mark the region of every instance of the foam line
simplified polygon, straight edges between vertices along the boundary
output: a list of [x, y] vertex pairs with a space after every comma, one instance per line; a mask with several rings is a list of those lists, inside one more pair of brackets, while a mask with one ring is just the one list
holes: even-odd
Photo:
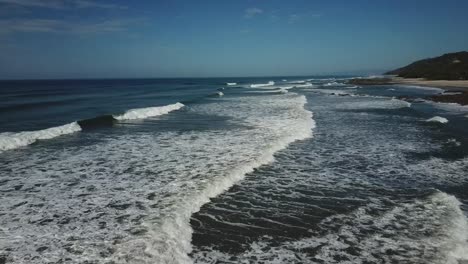
[[[384, 257], [388, 262], [403, 263], [464, 263], [468, 258], [467, 248], [468, 228], [467, 220], [460, 208], [461, 202], [454, 197], [443, 192], [438, 192], [425, 199], [401, 204], [376, 216], [368, 213], [382, 210], [382, 205], [378, 203], [359, 208], [348, 215], [334, 215], [322, 221], [324, 225], [328, 223], [337, 230], [331, 229], [323, 236], [315, 236], [294, 241], [288, 241], [278, 245], [273, 245], [271, 237], [265, 236], [250, 245], [249, 249], [237, 255], [222, 252], [212, 248], [206, 248], [202, 251], [194, 254], [195, 263], [204, 263], [227, 262], [234, 258], [240, 263], [247, 263], [251, 258], [260, 262], [277, 263], [297, 263], [310, 262], [310, 255], [305, 254], [310, 250], [316, 250], [315, 259], [319, 259], [321, 263], [336, 263], [338, 256], [349, 261], [345, 263], [378, 263], [383, 262], [376, 257]], [[404, 228], [414, 231], [431, 233], [431, 236], [402, 232]], [[351, 245], [358, 250], [351, 254], [346, 250]], [[394, 252], [394, 254], [385, 256], [386, 251]], [[404, 248], [410, 248], [418, 254], [409, 251]], [[385, 234], [383, 238], [380, 233]]]
[[[312, 118], [312, 112], [305, 110], [304, 106], [307, 102], [305, 96], [299, 96], [295, 101], [297, 105], [296, 111], [302, 112], [301, 118], [296, 121], [294, 130], [287, 130], [291, 132], [270, 143], [268, 148], [263, 150], [261, 154], [256, 158], [246, 163], [240, 164], [224, 177], [208, 182], [203, 188], [198, 191], [197, 196], [193, 197], [178, 209], [173, 211], [173, 216], [162, 219], [161, 228], [148, 234], [155, 240], [145, 246], [147, 252], [153, 256], [155, 263], [168, 263], [174, 260], [178, 263], [193, 263], [188, 255], [192, 250], [191, 239], [193, 231], [189, 223], [191, 215], [199, 211], [203, 204], [208, 203], [210, 199], [219, 195], [244, 178], [246, 174], [251, 172], [256, 168], [274, 161], [274, 155], [276, 152], [286, 148], [292, 142], [312, 137], [312, 131], [315, 126], [315, 122]], [[151, 230], [153, 225], [150, 224], [146, 227]], [[159, 245], [168, 245], [163, 248]]]

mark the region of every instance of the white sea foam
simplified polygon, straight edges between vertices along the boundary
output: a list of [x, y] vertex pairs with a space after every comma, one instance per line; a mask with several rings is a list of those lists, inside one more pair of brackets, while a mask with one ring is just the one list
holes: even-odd
[[155, 107], [140, 108], [128, 110], [124, 114], [120, 115], [114, 115], [114, 118], [118, 120], [128, 120], [141, 119], [163, 115], [181, 108], [185, 106], [181, 103], [176, 103], [170, 105]]
[[258, 84], [251, 84], [250, 87], [253, 88], [263, 87], [270, 86], [274, 85], [276, 83], [273, 81], [269, 81], [268, 83]]
[[[311, 144], [306, 141], [292, 146], [278, 156], [278, 161], [248, 178], [233, 191], [206, 206], [204, 212], [211, 212], [224, 227], [225, 222], [241, 219], [240, 223], [257, 223], [264, 220], [257, 217], [267, 212], [275, 220], [284, 223], [306, 222], [303, 226], [308, 227], [303, 214], [307, 211], [315, 215], [314, 205], [342, 204], [338, 208], [347, 207], [347, 202], [335, 202], [334, 193], [341, 199], [355, 199], [359, 192], [365, 192], [365, 198], [354, 212], [346, 213], [327, 219], [316, 226], [311, 223], [311, 229], [299, 234], [286, 234], [284, 239], [274, 236], [257, 239], [255, 235], [243, 235], [245, 240], [233, 239], [233, 243], [241, 243], [246, 250], [237, 254], [221, 250], [225, 246], [230, 247], [231, 239], [227, 234], [219, 244], [196, 241], [201, 248], [195, 248], [195, 263], [263, 263], [452, 263], [466, 255], [466, 219], [455, 197], [439, 192], [429, 196], [424, 195], [415, 197], [398, 189], [390, 198], [382, 190], [394, 191], [394, 184], [406, 187], [409, 181], [413, 188], [424, 189], [428, 186], [466, 186], [466, 177], [463, 173], [466, 169], [467, 160], [430, 159], [421, 161], [413, 160], [409, 162], [403, 153], [413, 152], [426, 153], [439, 148], [439, 144], [429, 144], [420, 136], [427, 132], [427, 127], [413, 125], [420, 117], [404, 115], [394, 118], [343, 111], [330, 111], [330, 109], [341, 109], [342, 105], [359, 102], [359, 107], [366, 107], [366, 102], [371, 101], [371, 105], [378, 108], [405, 106], [397, 101], [355, 97], [342, 97], [339, 101], [332, 97], [324, 97], [315, 101], [311, 108], [318, 111], [325, 136], [317, 139]], [[211, 236], [223, 230], [211, 222], [200, 219], [202, 227], [196, 230]], [[239, 217], [230, 217], [228, 213], [218, 211], [217, 206], [224, 210], [233, 210], [233, 216], [240, 212]], [[265, 228], [281, 232], [281, 228], [264, 224], [260, 228]], [[314, 192], [322, 202], [314, 203], [310, 191]], [[264, 232], [253, 227], [256, 232]]]
[[306, 80], [295, 80], [297, 81], [292, 81], [288, 83], [295, 84], [302, 84], [306, 83]]
[[[346, 104], [340, 105], [339, 104], [338, 108], [345, 109], [392, 109], [407, 108], [411, 107], [411, 103], [402, 100], [391, 98], [393, 99], [384, 98], [380, 99], [379, 97], [362, 97], [363, 99], [366, 98], [371, 98], [376, 100], [368, 101], [370, 100], [363, 101], [347, 102]], [[359, 97], [361, 96], [356, 96]]]
[[[374, 200], [368, 205], [357, 209], [349, 214], [336, 215], [323, 220], [320, 226], [328, 227], [326, 235], [285, 242], [277, 246], [272, 237], [265, 236], [250, 244], [250, 248], [240, 254], [234, 255], [209, 248], [195, 254], [195, 263], [228, 262], [233, 259], [240, 263], [248, 263], [252, 261], [272, 263], [317, 263], [346, 263], [379, 263], [383, 262], [387, 263], [432, 263], [436, 264], [457, 263], [468, 260], [467, 246], [468, 232], [468, 225], [467, 220], [460, 208], [460, 203], [455, 197], [442, 192], [439, 192], [427, 198], [401, 204], [387, 210], [381, 201]], [[306, 252], [314, 252], [314, 262]], [[376, 215], [380, 211], [384, 212]]]
[[26, 146], [31, 144], [39, 140], [51, 139], [62, 135], [69, 134], [76, 132], [81, 130], [81, 127], [75, 122], [69, 124], [36, 131], [32, 131], [16, 132], [15, 133], [9, 132], [0, 133], [0, 151], [3, 151], [17, 148]]
[[307, 88], [314, 87], [314, 85], [312, 83], [308, 82], [304, 82], [300, 84], [297, 84], [293, 87], [298, 88]]
[[435, 93], [440, 93], [444, 92], [444, 90], [440, 88], [434, 87], [423, 86], [411, 85], [397, 85], [397, 86], [405, 88], [415, 89], [422, 90], [431, 91]]
[[256, 87], [260, 89], [261, 89], [274, 91], [280, 89], [288, 90], [291, 89], [295, 88], [297, 86], [291, 85], [272, 85], [273, 86]]
[[283, 85], [276, 85], [260, 87], [257, 88], [271, 90], [281, 89], [285, 89], [287, 90], [295, 88], [295, 86], [291, 85], [287, 84], [289, 85], [281, 84]]
[[[0, 192], [5, 191], [0, 208], [6, 214], [0, 214], [0, 251], [8, 250], [7, 263], [31, 263], [31, 258], [36, 263], [51, 263], [69, 257], [71, 263], [96, 262], [137, 263], [192, 263], [190, 258], [192, 229], [189, 222], [191, 215], [210, 199], [226, 190], [255, 168], [274, 160], [273, 154], [293, 141], [310, 137], [314, 126], [311, 112], [304, 110], [305, 97], [292, 93], [274, 96], [270, 94], [228, 98], [193, 105], [186, 111], [190, 114], [227, 117], [233, 129], [198, 129], [195, 120], [193, 130], [158, 131], [116, 134], [94, 144], [82, 146], [71, 145], [59, 150], [47, 149], [16, 157], [2, 156], [4, 160], [13, 159], [0, 167], [0, 175], [8, 175], [9, 181], [0, 186]], [[27, 191], [12, 191], [19, 186]], [[18, 218], [22, 221], [10, 221]]]
[[457, 114], [461, 114], [468, 113], [468, 105], [461, 105], [457, 103], [450, 103], [438, 102], [430, 101], [426, 100], [425, 102], [428, 104], [429, 104], [438, 109], [451, 113]]
[[334, 82], [330, 82], [323, 84], [323, 86], [328, 86], [326, 87], [333, 86], [345, 86], [345, 85], [344, 83]]
[[219, 97], [224, 96], [224, 93], [220, 91], [216, 93]]
[[451, 138], [447, 140], [447, 144], [450, 144], [458, 147], [461, 146], [461, 142], [460, 142], [454, 138]]
[[434, 117], [427, 119], [426, 122], [436, 122], [441, 123], [443, 124], [448, 123], [448, 119], [447, 119], [443, 117], [438, 116], [434, 116]]
[[235, 82], [229, 82], [225, 84], [229, 86], [234, 86], [238, 84]]
[[335, 89], [311, 89], [306, 91], [310, 91], [323, 94], [332, 95], [350, 95], [352, 94], [348, 91], [339, 90]]
[[462, 92], [444, 92], [443, 95], [457, 95], [464, 94]]

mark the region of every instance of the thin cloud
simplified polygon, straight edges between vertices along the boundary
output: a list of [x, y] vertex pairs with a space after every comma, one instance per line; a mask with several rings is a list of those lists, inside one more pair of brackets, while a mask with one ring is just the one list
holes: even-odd
[[317, 19], [323, 16], [320, 14], [291, 14], [288, 16], [288, 20], [287, 20], [289, 24], [294, 24], [300, 21], [300, 20], [310, 18]]
[[253, 18], [254, 16], [262, 14], [264, 11], [261, 9], [254, 7], [250, 8], [249, 8], [244, 11], [244, 17], [247, 18]]
[[294, 24], [295, 23], [299, 20], [300, 20], [301, 16], [297, 14], [291, 14], [288, 19], [288, 23], [290, 24]]
[[74, 0], [74, 4], [79, 8], [93, 8], [112, 9], [126, 9], [129, 7], [119, 5], [111, 4], [105, 4], [91, 1], [81, 0]]
[[9, 20], [0, 20], [0, 32], [6, 34], [4, 33], [23, 32], [56, 32], [62, 27], [62, 23], [58, 20], [40, 19], [25, 19], [21, 20], [17, 19], [13, 19]]
[[125, 31], [132, 25], [137, 23], [141, 20], [131, 19], [113, 19], [101, 21], [72, 23], [72, 22], [62, 20], [44, 19], [10, 19], [8, 20], [0, 20], [0, 33], [6, 34], [15, 33], [69, 33], [86, 34], [105, 33]]
[[81, 9], [86, 8], [90, 8], [113, 9], [127, 9], [127, 7], [119, 5], [111, 4], [107, 4], [94, 1], [86, 0], [0, 0], [0, 4], [12, 5], [17, 6], [32, 8], [36, 8], [59, 9], [68, 9], [77, 8]]
[[108, 20], [96, 23], [92, 23], [79, 25], [72, 27], [72, 31], [78, 33], [86, 34], [101, 33], [119, 32], [123, 31], [127, 31], [129, 26], [138, 22], [140, 20], [130, 19], [114, 19], [112, 20]]
[[60, 9], [65, 7], [64, 2], [65, 1], [53, 0], [0, 0], [0, 4], [4, 4], [21, 6], [26, 7], [36, 7], [45, 8], [56, 9]]

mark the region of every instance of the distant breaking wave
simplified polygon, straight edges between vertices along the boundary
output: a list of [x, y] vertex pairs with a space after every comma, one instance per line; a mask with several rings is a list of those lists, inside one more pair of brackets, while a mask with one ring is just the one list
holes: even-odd
[[107, 126], [111, 126], [119, 120], [128, 120], [141, 119], [163, 115], [175, 110], [181, 109], [184, 105], [181, 103], [176, 103], [170, 105], [154, 107], [131, 109], [120, 115], [105, 115], [83, 120], [60, 126], [34, 131], [12, 132], [8, 132], [0, 133], [0, 152], [26, 146], [34, 143], [39, 140], [51, 139], [63, 135], [69, 134], [87, 129]]
[[295, 80], [297, 81], [292, 81], [288, 83], [295, 84], [303, 84], [307, 82], [304, 80]]
[[294, 87], [297, 88], [301, 88], [314, 87], [314, 85], [312, 83], [308, 82], [303, 82], [303, 83], [295, 85]]
[[335, 81], [331, 82], [328, 83], [322, 85], [328, 87], [331, 86], [345, 86], [345, 85], [344, 83], [340, 83]]
[[437, 116], [435, 116], [431, 118], [426, 120], [426, 122], [436, 122], [441, 123], [443, 124], [448, 123], [448, 119], [447, 119], [443, 117]]
[[142, 119], [150, 117], [158, 116], [166, 114], [172, 111], [177, 110], [183, 107], [184, 106], [183, 104], [178, 102], [178, 103], [173, 104], [165, 106], [155, 107], [142, 108], [132, 109], [125, 112], [124, 114], [120, 115], [114, 115], [113, 117], [118, 120], [127, 120]]
[[76, 132], [81, 131], [81, 127], [79, 126], [77, 122], [73, 122], [73, 123], [41, 130], [33, 131], [15, 132], [17, 133], [6, 132], [0, 134], [0, 151], [8, 150], [29, 145], [39, 140], [50, 139], [63, 135], [70, 134]]
[[267, 86], [271, 86], [275, 84], [275, 82], [273, 81], [269, 81], [268, 83], [258, 84], [251, 84], [250, 87], [253, 88], [263, 87]]

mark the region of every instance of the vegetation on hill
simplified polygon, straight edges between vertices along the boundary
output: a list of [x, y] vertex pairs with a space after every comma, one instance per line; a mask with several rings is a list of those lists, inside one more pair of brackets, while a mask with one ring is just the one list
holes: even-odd
[[409, 65], [386, 73], [389, 75], [397, 75], [404, 78], [424, 78], [430, 80], [468, 80], [468, 52], [464, 51], [461, 52], [445, 54], [441, 56], [417, 61]]
[[391, 78], [354, 78], [347, 81], [348, 84], [359, 85], [378, 85], [395, 84], [393, 83]]

